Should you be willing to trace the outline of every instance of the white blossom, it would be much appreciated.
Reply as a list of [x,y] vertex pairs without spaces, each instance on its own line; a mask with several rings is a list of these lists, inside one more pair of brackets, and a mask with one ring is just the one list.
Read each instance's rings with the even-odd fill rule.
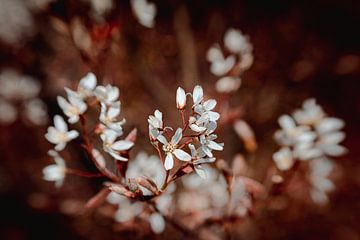
[[284,171],[289,170],[294,164],[293,154],[289,147],[283,147],[278,151],[273,154],[273,159],[276,165],[279,170]]
[[87,73],[80,81],[77,90],[77,94],[78,94],[80,98],[84,99],[88,97],[90,97],[94,95],[94,90],[96,86],[97,82],[96,75],[90,72],[91,73]]
[[151,3],[146,0],[131,0],[131,3],[132,9],[134,13],[140,24],[146,27],[151,28],[154,26],[154,21],[156,14],[156,7],[154,3]]
[[118,133],[112,130],[108,129],[105,129],[100,136],[103,142],[103,147],[104,151],[108,152],[111,156],[117,160],[124,161],[128,161],[128,159],[122,156],[121,156],[120,152],[128,150],[133,147],[134,143],[130,141],[126,140],[120,140],[116,141],[117,136],[118,138]]
[[172,169],[174,164],[173,154],[178,159],[182,161],[189,161],[191,160],[191,156],[189,154],[182,150],[177,148],[179,142],[182,138],[182,129],[178,128],[172,138],[170,142],[168,142],[166,138],[162,135],[160,135],[156,138],[163,144],[163,149],[166,154],[166,156],[164,164],[166,170]]
[[215,87],[217,92],[224,93],[228,93],[237,91],[240,88],[241,84],[241,78],[237,77],[227,76],[220,78],[216,83]]
[[100,102],[105,104],[107,105],[111,105],[118,101],[119,95],[120,93],[118,88],[109,84],[105,86],[97,86],[95,89],[94,93],[97,98]]
[[101,103],[101,111],[99,119],[102,124],[104,124],[104,127],[112,130],[118,133],[119,136],[123,134],[123,130],[122,125],[126,122],[124,118],[120,121],[116,120],[120,114],[121,109],[120,105],[120,101],[118,101],[109,106],[103,103]]
[[46,124],[48,120],[47,109],[46,105],[45,104],[41,99],[36,98],[25,102],[24,105],[24,114],[28,120],[32,121],[30,122],[36,125],[42,125]]
[[193,144],[188,144],[189,150],[190,148],[192,158],[192,162],[194,165],[195,172],[202,178],[206,179],[208,174],[207,172],[208,168],[204,168],[202,165],[202,164],[211,163],[215,161],[217,159],[213,157],[208,157],[202,150],[202,148],[198,148],[197,150]]
[[149,127],[149,134],[152,139],[155,140],[162,131],[164,128],[164,126],[162,118],[162,112],[158,111],[160,110],[155,110],[154,115],[150,115],[148,119]]
[[66,173],[66,167],[64,159],[55,151],[51,150],[47,153],[54,158],[55,164],[51,165],[48,166],[43,169],[43,175],[44,180],[49,181],[54,181],[56,187],[60,187],[63,183]]
[[45,138],[50,142],[54,144],[56,144],[55,149],[56,151],[60,151],[64,149],[67,143],[68,142],[74,139],[79,136],[79,133],[75,130],[68,131],[68,127],[66,123],[62,117],[58,115],[54,115],[54,127],[52,126],[49,127],[47,133],[45,134]]
[[218,76],[222,76],[229,72],[234,66],[236,62],[236,56],[232,55],[225,57],[220,49],[218,45],[214,45],[208,50],[207,55],[207,59],[210,63],[210,70],[214,75]]
[[244,53],[251,52],[252,50],[252,46],[248,39],[248,37],[242,34],[241,31],[236,29],[231,28],[229,29],[228,29],[224,36],[224,44],[227,49],[234,53]]
[[58,104],[63,111],[66,116],[69,117],[68,121],[73,124],[79,121],[79,116],[84,113],[87,109],[87,106],[85,102],[80,98],[79,98],[77,94],[71,90],[67,88],[65,88],[65,89],[67,93],[68,102],[64,97],[58,96],[57,99]]

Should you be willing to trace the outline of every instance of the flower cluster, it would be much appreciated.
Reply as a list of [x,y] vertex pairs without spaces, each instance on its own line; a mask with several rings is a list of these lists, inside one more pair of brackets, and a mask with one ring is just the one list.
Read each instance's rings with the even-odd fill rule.
[[[164,162],[165,169],[168,170],[172,169],[174,165],[174,157],[179,160],[191,163],[197,173],[204,178],[206,177],[206,173],[201,164],[214,162],[215,160],[212,150],[221,151],[223,150],[223,144],[215,142],[217,135],[214,133],[217,127],[217,122],[220,117],[219,113],[213,111],[216,105],[216,100],[212,99],[204,100],[203,91],[202,86],[195,86],[193,93],[185,93],[184,89],[178,87],[176,95],[176,104],[179,111],[181,112],[184,126],[176,130],[170,141],[169,142],[165,136],[172,128],[164,126],[162,117],[162,113],[158,110],[155,111],[154,115],[149,116],[149,135],[152,142],[155,147],[158,148],[158,144],[161,143],[166,156]],[[192,113],[186,121],[185,119],[185,108],[187,104],[187,95],[192,95]],[[192,131],[192,135],[184,136],[183,134],[188,128]],[[186,146],[190,149],[190,154],[182,149]]]
[[35,125],[42,125],[46,124],[48,117],[47,112],[47,108],[45,104],[38,96],[41,89],[40,83],[31,77],[27,76],[23,76],[12,70],[7,69],[0,73],[0,122],[7,124],[11,124],[17,119],[19,114],[26,120],[30,122]]
[[295,160],[305,161],[328,156],[329,157],[335,157],[343,155],[347,150],[339,144],[345,137],[345,133],[341,131],[345,123],[340,119],[332,117],[327,117],[321,106],[317,105],[315,99],[306,99],[303,104],[303,108],[295,111],[292,116],[286,115],[282,115],[279,119],[279,124],[282,128],[275,133],[275,139],[282,147],[279,151],[274,154],[273,159],[280,170],[287,170],[291,168]]
[[320,106],[316,103],[315,99],[308,99],[303,102],[302,109],[295,110],[292,116],[286,115],[282,115],[279,119],[279,125],[283,128],[275,132],[275,139],[281,146],[280,150],[273,154],[273,159],[278,169],[282,171],[286,171],[292,168],[297,160],[309,162],[310,169],[309,176],[310,183],[313,187],[310,191],[310,195],[314,202],[319,203],[323,203],[327,202],[327,193],[333,190],[335,186],[328,177],[335,165],[330,158],[341,156],[347,152],[346,148],[339,144],[345,139],[345,133],[341,130],[344,126],[344,122],[340,119],[332,117],[328,117]]
[[207,60],[211,63],[210,70],[213,74],[221,78],[217,81],[216,86],[216,90],[221,93],[229,93],[238,90],[241,84],[241,74],[245,71],[250,68],[253,62],[253,56],[252,52],[253,48],[247,36],[243,35],[241,31],[236,29],[231,28],[225,33],[223,42],[226,49],[225,50],[226,56],[221,49],[219,44],[214,45],[208,50],[207,55]]
[[[58,96],[57,101],[64,114],[66,115],[70,124],[74,124],[80,121],[85,129],[85,119],[84,115],[90,106],[96,105],[100,106],[100,112],[99,119],[95,128],[95,133],[100,134],[100,139],[102,140],[103,150],[115,159],[122,161],[128,161],[127,157],[123,157],[123,152],[128,150],[133,147],[133,142],[126,140],[118,140],[119,137],[123,135],[122,125],[125,123],[125,119],[118,120],[121,111],[119,97],[119,88],[109,85],[103,86],[97,84],[97,79],[93,73],[89,73],[81,79],[76,90],[65,88],[67,97]],[[49,127],[45,137],[50,143],[55,144],[55,151],[61,151],[66,147],[67,143],[79,136],[78,130],[68,130],[68,126],[63,117],[57,114],[54,118],[54,126]],[[99,166],[104,166],[104,158],[98,150],[90,148],[89,152],[96,161]]]

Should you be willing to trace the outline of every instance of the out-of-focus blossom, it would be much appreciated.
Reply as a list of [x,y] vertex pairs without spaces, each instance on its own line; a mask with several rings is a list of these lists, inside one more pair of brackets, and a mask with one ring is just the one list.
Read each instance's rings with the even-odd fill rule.
[[21,43],[25,39],[31,36],[35,32],[35,27],[33,19],[32,14],[29,9],[25,2],[21,0],[1,0],[0,3],[1,7],[0,8],[0,38],[6,43],[15,45]]
[[45,134],[45,138],[50,142],[54,144],[56,144],[55,149],[56,151],[60,151],[64,149],[66,146],[67,142],[68,142],[74,139],[79,136],[79,133],[75,130],[68,131],[68,127],[66,123],[62,117],[58,115],[54,115],[54,127],[52,126],[49,127],[47,133]]
[[66,167],[64,159],[57,152],[53,150],[51,150],[47,153],[54,159],[55,163],[56,164],[50,165],[48,166],[43,169],[43,175],[44,180],[49,181],[54,181],[56,187],[61,187],[63,183],[64,179],[66,175]]
[[47,109],[45,104],[42,100],[37,97],[40,91],[41,84],[31,77],[23,75],[21,75],[14,71],[9,69],[6,69],[1,72],[0,77],[0,111],[1,115],[0,120],[2,123],[9,124],[15,121],[18,116],[24,117],[34,125],[42,125],[46,123],[48,119],[47,113]]
[[[166,173],[162,164],[160,160],[157,156],[153,155],[149,156],[144,152],[139,152],[133,160],[129,161],[128,166],[126,173],[126,179],[139,177],[144,176],[150,179],[160,188],[163,183],[164,183],[165,179]],[[150,191],[145,188],[140,186],[140,188],[144,195],[153,195]]]
[[237,77],[227,76],[220,78],[216,83],[215,87],[217,92],[224,93],[229,93],[234,92],[240,88],[241,84],[241,78]]
[[329,178],[329,176],[333,170],[334,170],[335,166],[334,162],[326,158],[319,158],[312,161],[310,165],[310,171],[309,178],[312,188],[310,191],[310,195],[313,201],[318,204],[326,204],[328,201],[328,193],[334,190],[335,186],[333,182]]
[[93,73],[89,72],[91,73],[87,73],[80,81],[77,89],[77,93],[81,99],[86,99],[84,98],[90,97],[94,95],[94,92],[93,92],[96,86],[97,82],[96,76]]
[[246,188],[245,184],[238,178],[235,177],[232,183],[232,190],[230,198],[230,204],[229,211],[231,214],[243,217],[248,213],[248,211],[252,206],[252,202],[251,197],[249,193]]
[[293,154],[291,150],[287,147],[283,147],[278,151],[273,154],[273,159],[276,165],[279,170],[284,171],[289,170],[294,164]]
[[133,147],[134,143],[130,141],[126,140],[120,140],[116,141],[117,136],[118,138],[118,133],[112,130],[106,128],[100,136],[103,142],[103,147],[104,151],[108,152],[111,156],[117,160],[123,161],[127,161],[128,159],[122,156],[121,156],[120,152],[128,150]]
[[164,164],[166,170],[172,169],[174,164],[173,154],[178,159],[182,161],[191,161],[191,157],[188,153],[178,148],[177,149],[179,141],[182,139],[182,129],[178,128],[172,138],[170,142],[168,142],[166,138],[162,135],[160,135],[156,138],[163,144],[163,150],[165,151],[166,155],[165,161]]
[[85,0],[90,3],[91,7],[91,15],[94,19],[99,21],[103,21],[105,16],[113,7],[113,0]]
[[30,120],[33,124],[38,125],[43,125],[47,123],[48,121],[47,107],[43,101],[37,98],[24,102],[24,110],[25,108],[24,114],[28,120]]
[[153,232],[157,234],[158,234],[162,233],[165,229],[166,225],[165,221],[162,215],[157,213],[154,213],[150,215],[149,220],[150,225]]
[[233,127],[238,136],[244,141],[245,146],[246,150],[250,151],[251,152],[255,151],[257,147],[257,143],[255,137],[255,135],[251,127],[245,121],[241,120],[237,120],[236,122],[235,120]]
[[9,124],[15,121],[17,117],[17,111],[15,107],[12,104],[5,100],[1,99],[0,100],[0,120],[2,123]]
[[241,79],[240,77],[242,73],[252,66],[254,58],[252,53],[253,47],[249,40],[248,36],[243,35],[240,30],[231,28],[227,30],[224,36],[224,46],[231,54],[225,57],[223,52],[221,49],[219,44],[214,44],[207,52],[206,58],[210,63],[210,71],[215,75],[221,78],[217,81],[216,86],[216,90],[221,93],[229,93],[234,92],[239,89],[241,83]]
[[156,8],[155,4],[147,1],[148,0],[131,0],[131,4],[133,12],[140,24],[146,27],[151,28],[153,27],[155,23],[154,19],[155,19],[157,9]]
[[6,99],[11,100],[23,100],[33,98],[39,94],[41,87],[40,83],[31,77],[23,75],[21,75],[14,71],[9,69],[6,69],[1,72],[0,77],[0,95]]

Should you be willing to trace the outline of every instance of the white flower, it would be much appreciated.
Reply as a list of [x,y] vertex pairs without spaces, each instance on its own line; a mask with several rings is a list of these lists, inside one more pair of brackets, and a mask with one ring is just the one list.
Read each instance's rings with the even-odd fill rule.
[[231,52],[236,53],[242,53],[251,52],[252,50],[252,46],[248,39],[248,37],[243,35],[240,30],[239,30],[232,28],[228,29],[224,36],[224,43],[225,47],[229,49]]
[[60,156],[56,151],[52,150],[51,150],[47,153],[51,156],[52,156],[56,164],[50,165],[44,168],[43,171],[43,175],[44,180],[49,181],[55,181],[55,185],[56,187],[60,187],[63,183],[66,173],[66,167],[64,159],[60,157]]
[[128,150],[133,147],[134,143],[130,141],[124,140],[115,141],[118,136],[118,134],[114,131],[106,128],[100,136],[103,142],[103,145],[104,151],[108,152],[109,154],[117,160],[124,161],[128,161],[128,159],[120,155],[120,152]]
[[165,221],[162,215],[158,213],[152,213],[149,218],[149,222],[152,230],[154,233],[158,234],[162,233],[165,229],[166,225]]
[[227,57],[224,56],[218,45],[214,45],[208,50],[207,55],[207,60],[211,63],[210,70],[214,75],[218,76],[222,76],[224,75],[232,69],[236,62],[236,58],[233,54]]
[[202,164],[211,163],[215,161],[217,159],[213,157],[207,157],[207,155],[203,152],[201,148],[196,149],[194,145],[193,144],[189,144],[188,146],[191,152],[192,160],[192,161],[194,165],[195,172],[202,178],[206,179],[208,174],[207,172],[207,168],[203,168]]
[[150,3],[145,0],[131,0],[131,3],[132,9],[134,13],[140,24],[146,27],[151,28],[154,26],[154,20],[156,13],[156,7],[154,3]]
[[57,97],[57,101],[59,105],[63,111],[65,115],[69,117],[68,121],[73,124],[79,121],[79,115],[83,114],[87,109],[87,106],[85,102],[80,98],[79,98],[77,94],[71,90],[67,88],[64,89],[66,90],[68,97],[68,101],[64,98],[60,96]]
[[45,134],[45,138],[50,142],[54,144],[56,144],[55,149],[55,150],[60,151],[64,149],[67,143],[68,142],[78,137],[79,133],[75,130],[68,131],[68,127],[66,123],[62,117],[58,115],[54,115],[54,126],[56,127],[51,126],[48,128],[48,132]]
[[143,212],[143,208],[144,208],[143,204],[142,204],[138,202],[133,202],[133,203],[127,198],[114,192],[110,193],[108,197],[108,202],[109,200],[114,204],[118,204],[119,207],[115,214],[114,218],[116,221],[121,223],[133,220],[134,218]]
[[211,135],[201,135],[200,138],[201,148],[202,150],[207,156],[212,157],[213,157],[212,150],[221,151],[223,150],[223,143],[217,143],[214,141],[217,137],[217,135],[213,134],[209,134]]
[[304,101],[302,105],[303,108],[301,109],[296,110],[293,114],[293,116],[298,124],[307,125],[313,125],[317,123],[326,116],[321,106],[317,105],[315,99],[311,98]]
[[155,140],[161,132],[163,130],[164,126],[162,118],[162,112],[158,111],[160,110],[155,110],[154,115],[150,115],[148,119],[149,127],[149,134],[152,139]]
[[178,147],[177,145],[182,138],[182,129],[178,128],[172,138],[170,142],[169,143],[163,135],[160,135],[156,138],[163,144],[163,150],[165,151],[166,155],[165,161],[164,165],[166,170],[172,169],[173,167],[174,162],[173,155],[175,155],[177,159],[178,159],[182,161],[189,161],[191,160],[191,156],[189,154],[182,150],[177,148]]
[[184,109],[184,108],[186,105],[186,94],[183,88],[179,87],[178,88],[176,94],[176,100],[177,108],[180,110]]
[[126,123],[125,119],[121,120],[122,121],[117,121],[117,117],[119,116],[121,110],[120,105],[120,101],[114,103],[110,106],[105,105],[107,104],[101,103],[101,111],[99,119],[105,126],[106,127],[117,132],[119,136],[123,133],[122,125]]
[[115,103],[114,102],[118,101],[119,95],[119,90],[117,87],[109,85],[103,86],[97,86],[94,93],[98,100],[103,103],[107,105],[111,105]]
[[241,79],[238,77],[227,76],[220,78],[216,83],[215,87],[217,92],[222,93],[228,93],[237,91],[240,88],[241,84]]
[[94,94],[93,92],[96,86],[97,82],[96,76],[92,73],[90,72],[81,79],[78,86],[77,90],[77,94],[81,97],[79,98],[85,99],[85,98],[93,96]]
[[294,162],[292,151],[288,147],[284,147],[279,150],[279,151],[274,153],[273,155],[273,159],[278,169],[282,171],[286,171],[290,169],[294,164],[295,160]]
[[205,103],[198,104],[194,107],[194,111],[201,116],[199,117],[198,122],[201,118],[203,120],[201,121],[207,123],[205,122],[211,121],[215,122],[216,121],[220,118],[220,114],[216,112],[212,111],[216,106],[217,102],[213,99],[210,99],[204,102]]
[[7,99],[18,100],[22,100],[29,99],[35,97],[39,94],[41,87],[40,83],[36,81],[36,80],[29,76],[23,76],[12,70],[4,70],[0,75],[0,95]]

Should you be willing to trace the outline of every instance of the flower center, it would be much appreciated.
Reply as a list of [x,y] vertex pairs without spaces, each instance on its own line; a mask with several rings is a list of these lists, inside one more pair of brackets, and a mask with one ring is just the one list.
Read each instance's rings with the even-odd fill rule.
[[174,151],[176,146],[171,143],[169,143],[163,146],[163,150],[166,152],[173,152]]

